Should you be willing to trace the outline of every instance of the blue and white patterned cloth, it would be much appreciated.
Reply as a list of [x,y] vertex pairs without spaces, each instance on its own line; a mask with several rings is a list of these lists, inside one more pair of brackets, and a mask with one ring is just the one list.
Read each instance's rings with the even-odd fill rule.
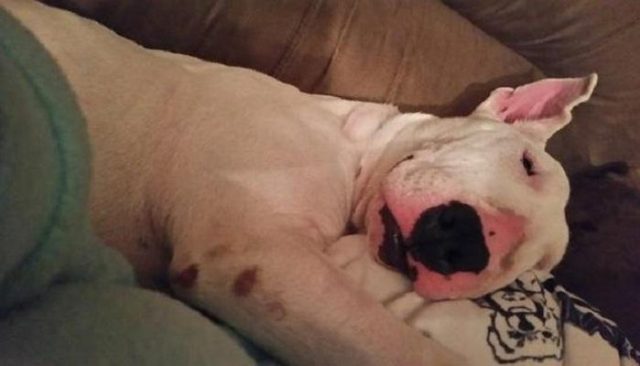
[[507,287],[473,301],[478,306],[487,310],[486,343],[496,364],[526,365],[531,364],[588,365],[632,365],[640,363],[640,354],[630,343],[615,323],[601,315],[599,311],[584,300],[572,294],[558,284],[551,275],[528,272]]

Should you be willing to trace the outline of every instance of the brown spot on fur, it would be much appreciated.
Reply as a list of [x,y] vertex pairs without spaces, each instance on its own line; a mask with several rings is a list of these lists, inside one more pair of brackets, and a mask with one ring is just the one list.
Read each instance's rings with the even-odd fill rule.
[[150,247],[150,245],[148,241],[141,238],[137,240],[138,247],[139,247],[144,250],[148,250]]
[[218,245],[206,253],[206,256],[211,259],[217,258],[225,255],[230,253],[232,251],[231,250],[230,246],[226,245]]
[[267,311],[271,314],[272,314],[276,321],[277,320],[281,320],[285,318],[287,313],[285,308],[281,302],[277,301],[273,301],[266,304]]
[[550,270],[552,264],[554,259],[552,255],[546,255],[535,265],[536,269],[545,270]]
[[254,265],[252,268],[246,269],[239,274],[236,278],[233,284],[232,288],[233,294],[239,297],[244,297],[250,294],[257,282],[257,275],[258,267]]
[[188,288],[192,287],[196,280],[198,276],[199,272],[198,267],[194,264],[192,264],[178,274],[178,275],[174,277],[173,282],[181,287]]
[[349,221],[349,223],[348,221],[345,227],[344,234],[345,235],[352,235],[357,233],[358,231],[358,229],[353,222]]
[[513,255],[514,257],[514,253],[509,253],[509,254],[502,258],[501,262],[500,263],[501,268],[506,271],[509,270],[515,265]]

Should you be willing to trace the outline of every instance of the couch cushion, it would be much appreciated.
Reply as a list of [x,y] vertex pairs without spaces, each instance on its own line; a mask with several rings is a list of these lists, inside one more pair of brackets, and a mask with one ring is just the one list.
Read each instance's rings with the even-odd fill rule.
[[178,0],[45,0],[51,4],[64,7],[98,20],[119,33],[146,46],[194,55],[202,58],[256,69],[298,86],[305,91],[369,100],[395,102],[410,110],[420,109],[439,114],[457,114],[467,112],[485,98],[488,92],[499,85],[517,85],[531,80],[538,74],[532,65],[479,30],[462,17],[435,0],[398,2],[342,0],[291,0],[275,3],[258,0],[201,0],[186,2]]

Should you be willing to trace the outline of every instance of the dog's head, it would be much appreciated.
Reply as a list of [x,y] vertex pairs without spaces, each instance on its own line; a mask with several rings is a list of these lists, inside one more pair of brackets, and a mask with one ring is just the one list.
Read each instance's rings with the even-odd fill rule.
[[[406,274],[414,283],[415,291],[431,300],[479,296],[508,284],[524,271],[534,268],[550,271],[563,256],[569,238],[564,212],[569,192],[568,180],[560,164],[544,151],[547,139],[571,120],[571,108],[588,99],[596,83],[596,75],[580,79],[547,79],[517,88],[499,88],[468,117],[442,119],[423,114],[399,114],[390,117],[370,136],[362,163],[363,174],[358,178],[356,215],[365,226],[374,253],[381,262]],[[358,132],[358,125],[366,120],[361,112],[347,122],[346,128]]]

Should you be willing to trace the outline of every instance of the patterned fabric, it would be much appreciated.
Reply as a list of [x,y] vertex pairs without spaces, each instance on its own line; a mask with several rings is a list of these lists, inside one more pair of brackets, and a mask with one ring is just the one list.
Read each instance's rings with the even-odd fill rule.
[[596,335],[618,351],[620,358],[627,358],[640,363],[640,352],[634,348],[615,323],[601,315],[598,310],[590,305],[584,300],[570,293],[557,283],[552,276],[532,272],[528,272],[508,286],[474,301],[480,308],[490,309],[486,340],[496,362],[500,364],[518,364],[530,361],[540,362],[551,359],[564,361],[560,364],[571,364],[565,348],[566,327],[571,326],[577,327],[592,337]]
[[564,352],[564,342],[562,326],[561,310],[553,297],[553,293],[545,290],[535,276],[523,276],[510,285],[476,301],[477,305],[491,310],[490,319],[487,334],[487,342],[490,347],[497,362],[502,363],[512,363],[527,360],[542,361],[546,359],[553,359],[562,360]]
[[615,323],[601,315],[599,310],[589,304],[584,300],[568,292],[562,286],[558,285],[554,279],[551,277],[544,281],[543,285],[546,291],[554,293],[558,300],[562,305],[561,317],[563,321],[573,324],[586,332],[590,335],[598,334],[613,347],[619,351],[620,355],[634,360],[640,364],[640,351],[634,348]]

